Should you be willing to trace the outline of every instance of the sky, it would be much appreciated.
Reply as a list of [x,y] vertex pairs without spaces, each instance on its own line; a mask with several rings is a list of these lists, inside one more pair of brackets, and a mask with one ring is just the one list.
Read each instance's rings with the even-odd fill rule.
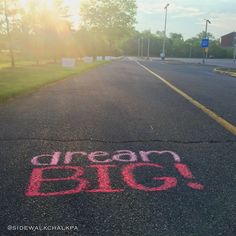
[[[157,30],[162,31],[164,28],[164,22],[165,12],[164,7],[169,2],[167,24],[167,34],[171,32],[174,33],[181,33],[185,39],[193,37],[205,29],[205,23],[204,19],[208,19],[213,23],[208,26],[209,32],[218,38],[225,34],[236,31],[236,0],[137,0],[138,9],[137,14],[137,20],[136,29],[141,31],[150,29],[154,34]],[[71,13],[73,16],[73,21],[78,23],[79,19],[78,12],[80,0],[63,0],[70,8]]]
[[167,3],[169,3],[167,19],[167,34],[171,32],[177,33],[181,33],[185,39],[190,38],[197,35],[201,31],[205,30],[205,23],[204,19],[208,19],[212,22],[208,26],[208,31],[218,38],[225,34],[229,33],[236,30],[236,0],[166,0],[137,0],[138,7],[137,22],[136,29],[141,30],[149,29],[153,32],[156,32],[158,30],[162,31],[164,28],[164,22],[165,12],[164,8]]

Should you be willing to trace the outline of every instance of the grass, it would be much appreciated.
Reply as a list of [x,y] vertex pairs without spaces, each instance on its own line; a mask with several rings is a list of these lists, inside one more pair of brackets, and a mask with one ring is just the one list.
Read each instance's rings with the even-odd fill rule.
[[[31,60],[17,60],[15,63],[16,67],[34,66],[36,65],[36,62]],[[11,62],[3,60],[0,60],[0,69],[8,68],[11,67]],[[49,60],[48,60],[41,60],[40,63],[40,65],[49,64],[53,62]]]
[[234,68],[216,68],[215,71],[216,72],[229,75],[233,77],[236,77],[236,69]]
[[25,66],[13,68],[4,68],[0,69],[0,102],[3,102],[7,100],[12,97],[30,92],[43,86],[66,78],[74,75],[78,75],[84,72],[106,63],[102,61],[100,62],[96,62],[89,64],[79,63],[77,67],[70,69],[64,68],[59,65],[51,64],[47,64],[39,66]]

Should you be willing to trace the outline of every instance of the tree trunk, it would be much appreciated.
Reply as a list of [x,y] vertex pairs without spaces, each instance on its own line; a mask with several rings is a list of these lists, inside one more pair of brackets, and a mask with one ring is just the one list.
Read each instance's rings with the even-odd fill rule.
[[109,47],[110,55],[108,56],[112,56],[113,54],[114,44],[113,46],[113,41],[111,38],[109,41]]
[[9,42],[9,48],[11,60],[11,66],[14,67],[15,67],[15,61],[14,54],[13,50],[11,37],[10,32],[9,21],[7,13],[7,7],[6,0],[4,0],[4,4],[5,18],[6,24],[7,34]]

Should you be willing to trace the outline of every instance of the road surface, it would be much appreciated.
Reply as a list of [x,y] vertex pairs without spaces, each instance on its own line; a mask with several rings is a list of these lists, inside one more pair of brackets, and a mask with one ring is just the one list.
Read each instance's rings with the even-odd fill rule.
[[80,76],[53,84],[39,90],[32,94],[16,98],[0,106],[0,120],[1,128],[0,139],[1,173],[1,235],[16,235],[27,233],[34,235],[48,234],[53,235],[139,235],[201,236],[210,235],[235,235],[235,171],[236,137],[232,132],[189,101],[149,71],[150,70],[185,93],[234,127],[236,123],[236,79],[223,75],[213,73],[211,66],[188,65],[181,63],[172,63],[156,61],[138,63],[124,58],[124,61],[116,61]]

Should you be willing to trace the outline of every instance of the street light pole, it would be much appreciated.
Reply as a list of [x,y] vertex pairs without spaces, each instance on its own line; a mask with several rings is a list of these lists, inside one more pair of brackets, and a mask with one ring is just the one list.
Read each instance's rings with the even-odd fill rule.
[[141,56],[143,59],[143,55],[144,45],[144,40],[142,36],[141,41]]
[[206,23],[205,28],[205,38],[207,38],[207,33],[208,27],[208,23],[211,24],[210,20],[209,19],[205,19]]
[[148,41],[147,52],[147,58],[149,61],[150,55],[150,37],[148,37]]
[[166,32],[167,18],[167,9],[170,4],[169,3],[167,4],[166,5],[164,9],[165,9],[165,17],[164,32],[163,47],[161,57],[162,60],[166,59],[165,58],[165,50],[166,36]]
[[140,57],[140,38],[138,38],[138,57]]
[[236,63],[236,45],[235,43],[234,50],[234,63]]
[[[208,23],[211,24],[211,21],[208,19],[203,19],[206,21],[205,28],[205,39],[207,39],[207,33],[208,27]],[[206,50],[208,49],[204,49],[204,55],[203,59],[203,63],[204,65],[207,58],[207,51]]]

